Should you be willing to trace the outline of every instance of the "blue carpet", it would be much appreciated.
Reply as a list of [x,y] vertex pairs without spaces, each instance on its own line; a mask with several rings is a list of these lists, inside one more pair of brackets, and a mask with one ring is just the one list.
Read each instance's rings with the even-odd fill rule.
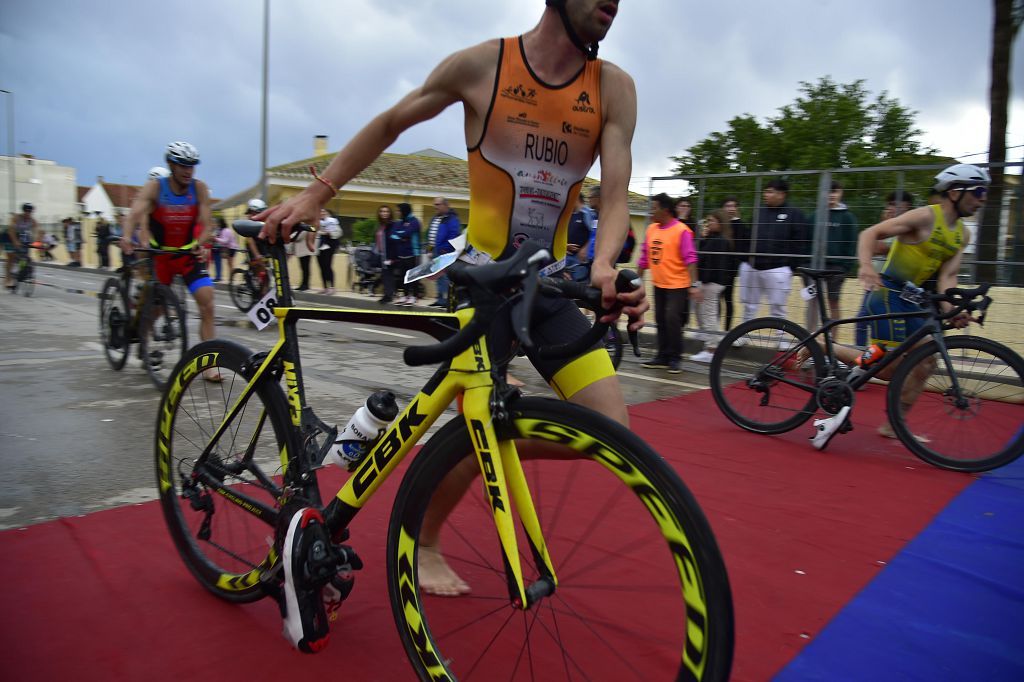
[[920,535],[907,545],[875,580],[859,593],[799,655],[776,676],[777,682],[855,680],[899,680],[1017,682],[1024,680],[1024,457],[1011,465],[979,477],[945,508]]

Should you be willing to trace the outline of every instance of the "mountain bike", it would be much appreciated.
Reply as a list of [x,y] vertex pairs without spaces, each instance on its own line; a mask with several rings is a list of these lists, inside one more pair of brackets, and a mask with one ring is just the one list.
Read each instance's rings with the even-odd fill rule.
[[[1009,347],[983,337],[960,335],[944,336],[943,331],[953,328],[945,322],[962,312],[978,313],[981,324],[991,300],[987,283],[973,289],[952,288],[934,295],[910,284],[903,286],[902,297],[923,307],[918,311],[829,320],[823,294],[822,280],[838,271],[795,268],[815,282],[822,326],[812,333],[789,320],[770,317],[751,320],[736,327],[725,336],[716,351],[710,367],[710,386],[717,406],[734,424],[755,433],[776,434],[787,432],[806,422],[819,408],[829,415],[846,414],[840,433],[852,428],[848,415],[854,404],[856,391],[898,361],[887,388],[887,416],[896,436],[913,454],[934,466],[961,472],[982,472],[1007,464],[1024,454],[1024,360]],[[924,325],[873,363],[853,370],[837,360],[830,332],[839,325],[899,318],[924,318]],[[923,383],[923,390],[911,406],[900,402],[908,382]],[[941,313],[940,302],[953,307]]]
[[[158,390],[163,390],[173,369],[188,347],[185,309],[171,288],[155,280],[152,275],[151,257],[181,257],[180,252],[136,247],[135,253],[148,254],[151,258],[143,258],[117,269],[118,276],[107,278],[99,294],[99,331],[106,358],[113,369],[120,370],[126,365],[132,344],[138,343],[138,355],[148,375]],[[133,276],[136,269],[145,275],[145,280],[133,288]],[[118,237],[111,237],[110,242],[120,241]]]
[[273,263],[267,258],[254,259],[248,249],[238,249],[237,251],[246,253],[246,267],[233,269],[229,278],[229,292],[232,301],[241,312],[248,313],[255,303],[263,298],[270,289],[272,275],[270,271]]
[[[180,361],[160,403],[155,456],[162,511],[180,555],[195,578],[210,592],[230,602],[251,602],[269,595],[281,601],[283,532],[297,513],[320,510],[332,545],[305,559],[303,574],[314,589],[326,584],[332,574],[361,567],[346,539],[358,540],[352,522],[449,404],[457,399],[463,412],[430,437],[408,466],[395,498],[387,531],[386,582],[393,614],[405,651],[419,679],[500,675],[504,678],[641,679],[726,680],[733,652],[733,613],[726,569],[707,519],[675,471],[631,430],[591,410],[560,400],[525,397],[505,382],[505,367],[516,351],[492,346],[487,331],[510,318],[519,341],[530,346],[529,314],[538,295],[579,297],[599,311],[600,291],[566,280],[541,280],[536,274],[547,253],[528,242],[508,261],[476,266],[456,263],[447,270],[458,303],[454,313],[293,307],[281,243],[273,245],[279,337],[270,351],[254,352],[223,338],[198,344]],[[359,463],[339,491],[322,498],[317,477],[338,430],[323,423],[306,402],[296,324],[308,319],[374,324],[425,332],[441,343],[404,349],[407,365],[442,364]],[[418,560],[435,497],[448,512],[442,530],[444,556],[472,585],[471,595],[434,597],[420,587]],[[573,354],[596,345],[607,330],[597,323],[580,340],[536,351],[550,355]],[[235,222],[238,233],[254,239],[263,224]],[[215,367],[225,379],[214,387],[199,377]],[[463,497],[450,495],[453,482],[467,488]]]

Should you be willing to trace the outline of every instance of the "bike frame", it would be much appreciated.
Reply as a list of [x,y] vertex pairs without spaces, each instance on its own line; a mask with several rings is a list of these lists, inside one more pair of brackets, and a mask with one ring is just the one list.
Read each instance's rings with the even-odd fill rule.
[[[890,313],[832,320],[828,316],[821,279],[814,277],[817,293],[816,298],[822,325],[803,342],[788,352],[794,355],[801,348],[813,342],[820,336],[824,337],[825,354],[829,361],[831,368],[835,366],[836,359],[834,343],[829,332],[839,325],[888,319],[929,318],[924,325],[915,331],[892,350],[887,351],[881,359],[867,367],[864,373],[847,381],[853,390],[857,390],[898,360],[929,335],[937,345],[942,356],[957,396],[961,393],[960,385],[952,366],[942,329],[935,317],[935,311],[930,309],[910,312]],[[782,382],[814,391],[815,387],[781,378]]]
[[[497,435],[491,404],[495,386],[493,366],[485,336],[439,368],[367,454],[324,510],[325,521],[332,537],[339,537],[367,502],[451,403],[463,395],[462,410],[486,488],[507,569],[510,600],[524,610],[536,599],[534,591],[546,592],[545,579],[553,587],[558,584],[514,441]],[[262,381],[272,380],[279,366],[284,374],[290,422],[284,449],[279,453],[286,489],[261,479],[281,497],[289,487],[316,487],[314,463],[309,461],[296,478],[288,469],[299,456],[305,457],[304,436],[313,425],[321,423],[305,400],[296,326],[300,320],[323,320],[371,324],[420,331],[444,340],[472,319],[475,309],[471,307],[452,313],[381,312],[339,308],[326,309],[293,307],[285,267],[274,267],[275,285],[280,304],[273,309],[279,327],[279,339],[263,359],[196,462],[204,462]],[[214,476],[199,471],[200,479],[229,501],[271,525],[276,525],[278,514],[272,507],[223,485]],[[542,578],[535,587],[525,585],[510,501],[514,504]],[[178,381],[168,386],[169,396],[181,391],[191,379],[216,363],[216,354],[200,356],[177,372]],[[174,414],[168,411],[160,415],[161,485],[170,486],[170,455],[168,441]],[[273,547],[264,562],[237,584],[241,588],[250,586],[278,560]],[[413,566],[413,543],[410,539],[401,549]],[[266,417],[264,409],[254,432],[259,433]],[[251,442],[244,461],[252,458],[256,443]]]

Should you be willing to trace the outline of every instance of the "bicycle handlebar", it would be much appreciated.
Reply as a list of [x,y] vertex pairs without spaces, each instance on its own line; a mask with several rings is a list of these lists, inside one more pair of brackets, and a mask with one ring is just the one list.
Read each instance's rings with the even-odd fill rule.
[[[933,307],[934,317],[937,321],[948,320],[964,312],[972,313],[976,311],[981,311],[981,316],[977,319],[978,323],[983,325],[986,311],[993,299],[986,295],[992,285],[988,283],[984,283],[974,288],[952,287],[941,293],[929,293],[922,288],[908,282],[904,284],[900,297],[907,301],[921,305],[928,303]],[[940,311],[940,303],[948,303],[952,308],[944,313]],[[943,329],[952,329],[954,325],[942,324]]]
[[[450,280],[455,284],[467,287],[476,312],[473,318],[453,336],[437,344],[406,347],[403,356],[405,362],[411,366],[442,363],[466,350],[486,332],[496,314],[510,302],[500,294],[510,289],[520,289],[521,304],[512,310],[512,324],[515,334],[525,347],[534,349],[538,356],[544,358],[562,357],[576,354],[596,344],[608,330],[609,324],[600,322],[600,317],[609,312],[602,307],[602,295],[600,290],[579,282],[539,277],[538,272],[542,263],[550,259],[548,251],[532,242],[525,242],[510,260],[475,266],[457,262],[447,270]],[[577,299],[586,307],[596,312],[598,319],[588,332],[573,341],[552,346],[535,347],[528,331],[531,313],[537,292],[545,296]],[[617,291],[624,292],[634,290],[640,280],[634,272],[624,270],[620,272],[616,282]]]
[[[978,311],[982,314],[977,319],[978,324],[983,326],[986,312],[993,299],[987,295],[991,287],[991,283],[983,283],[977,287],[968,289],[956,287],[950,288],[941,294],[930,294],[929,298],[936,307],[936,320],[947,320],[957,316],[962,312],[972,313]],[[948,303],[953,307],[945,313],[938,313],[938,304],[943,302]],[[951,325],[943,325],[944,328],[951,328]]]
[[[259,235],[263,228],[264,223],[260,221],[256,221],[245,219],[239,219],[232,223],[233,230],[241,236],[251,239],[257,239],[261,241],[267,242],[267,239],[260,239]],[[298,223],[293,226],[288,242],[295,242],[301,234],[305,232],[315,232],[315,228],[305,223]],[[281,242],[274,242],[275,245]]]

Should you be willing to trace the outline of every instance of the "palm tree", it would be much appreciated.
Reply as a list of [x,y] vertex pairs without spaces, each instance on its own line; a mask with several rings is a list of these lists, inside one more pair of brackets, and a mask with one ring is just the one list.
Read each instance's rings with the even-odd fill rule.
[[[1006,159],[1006,137],[1010,88],[1009,74],[1012,44],[1024,18],[1024,0],[993,0],[994,8],[993,38],[991,60],[989,163],[1002,164]],[[979,281],[996,282],[996,264],[999,259],[998,247],[1004,188],[1004,170],[1002,166],[991,167],[992,183],[985,208],[980,216],[977,240],[977,260],[989,262],[978,266],[978,277]],[[1020,261],[1024,256],[1024,227],[1018,224],[1014,252],[1014,261]],[[1024,283],[1024,268],[1019,268],[1014,278],[1016,283]]]

